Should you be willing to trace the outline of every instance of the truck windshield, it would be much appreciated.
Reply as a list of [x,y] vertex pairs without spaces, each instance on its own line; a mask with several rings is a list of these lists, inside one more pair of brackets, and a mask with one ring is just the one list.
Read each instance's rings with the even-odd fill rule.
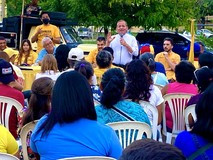
[[60,27],[61,33],[62,33],[64,38],[67,44],[68,43],[82,43],[82,41],[76,32],[72,27],[66,26],[64,27]]

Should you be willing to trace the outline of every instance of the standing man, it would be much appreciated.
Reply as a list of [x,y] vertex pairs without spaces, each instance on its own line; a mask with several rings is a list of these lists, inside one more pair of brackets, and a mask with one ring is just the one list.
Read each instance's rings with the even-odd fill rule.
[[165,38],[163,44],[163,46],[164,52],[161,52],[156,55],[155,60],[157,62],[159,62],[163,64],[165,68],[166,72],[167,79],[170,81],[174,80],[175,78],[175,72],[174,74],[175,67],[180,61],[180,56],[172,51],[173,45],[173,40],[170,38]]
[[97,66],[96,61],[96,57],[99,51],[103,50],[104,46],[105,48],[106,42],[106,41],[104,37],[98,37],[97,40],[97,48],[91,51],[90,52],[86,58],[85,56],[85,60],[92,64],[94,68],[95,67]]
[[108,34],[107,39],[107,45],[105,46],[108,46],[112,48],[114,52],[114,57],[113,64],[118,66],[124,68],[126,64],[132,61],[133,54],[135,56],[139,55],[138,54],[138,47],[137,42],[135,37],[127,33],[128,29],[128,27],[126,21],[122,20],[117,21],[117,25],[116,30],[118,34],[114,36],[111,36],[111,33]]
[[50,18],[47,12],[42,12],[41,17],[41,21],[44,23],[41,25],[37,26],[35,30],[35,34],[32,36],[31,41],[32,43],[37,42],[37,53],[39,53],[42,48],[42,43],[41,43],[43,38],[45,37],[49,37],[53,42],[55,44],[59,44],[60,42],[60,38],[59,29],[54,25],[50,24]]

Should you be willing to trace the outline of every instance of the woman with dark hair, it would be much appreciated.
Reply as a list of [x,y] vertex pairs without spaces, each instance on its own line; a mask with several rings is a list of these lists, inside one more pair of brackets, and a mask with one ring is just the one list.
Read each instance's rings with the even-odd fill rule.
[[168,82],[166,75],[165,77],[165,74],[155,71],[156,67],[156,62],[155,62],[153,54],[147,52],[145,53],[141,55],[140,55],[139,59],[145,62],[145,63],[148,67],[150,69],[153,82],[153,83],[161,86],[164,86],[169,83]]
[[68,46],[63,44],[60,45],[56,48],[55,57],[57,61],[58,68],[60,72],[64,71],[68,69],[69,69],[69,63],[67,61],[68,55],[70,50]]
[[175,146],[179,148],[185,156],[186,157],[190,159],[200,160],[213,159],[213,116],[212,118],[213,112],[213,83],[211,83],[207,89],[204,92],[196,106],[195,110],[197,117],[197,121],[195,122],[191,132],[189,132],[185,131],[179,134],[176,139]]
[[24,113],[22,122],[22,126],[32,121],[40,119],[42,116],[50,112],[51,108],[50,107],[51,101],[51,97],[52,89],[54,85],[54,81],[50,78],[46,77],[42,77],[34,81],[32,85],[31,91],[31,95],[29,103],[29,106],[26,112]]
[[[167,85],[161,90],[162,94],[163,95],[173,93],[185,93],[192,94],[194,95],[198,93],[198,89],[197,89],[196,85],[192,84],[191,83],[194,78],[194,74],[195,68],[192,63],[191,63],[187,61],[181,61],[180,63],[176,65],[175,70],[175,72],[176,82],[170,83]],[[165,110],[167,119],[166,125],[167,127],[169,132],[171,131],[173,124],[171,112],[168,105],[167,105]]]
[[213,75],[212,70],[207,67],[208,66],[204,66],[194,71],[195,81],[195,85],[196,83],[199,90],[199,93],[194,96],[192,96],[188,102],[187,106],[195,104],[197,104],[197,103],[202,95],[202,94],[213,80]]
[[[149,120],[146,114],[139,104],[129,101],[123,99],[122,96],[124,91],[125,83],[125,78],[124,74],[121,70],[117,68],[112,68],[114,69],[110,69],[103,74],[102,80],[100,85],[101,91],[102,89],[101,102],[100,100],[101,104],[95,107],[99,122],[105,124],[113,122],[125,121],[132,120],[144,122],[148,124],[150,124]],[[120,114],[121,111],[124,114]]]
[[19,53],[19,54],[16,59],[15,61],[15,65],[23,65],[28,66],[28,65],[30,66],[35,63],[35,62],[37,58],[38,54],[33,51],[32,48],[30,41],[28,39],[24,39],[22,42],[21,47]]
[[74,70],[80,73],[87,78],[88,81],[91,87],[93,95],[94,103],[96,104],[100,103],[101,90],[100,89],[97,85],[94,85],[94,81],[96,81],[96,77],[94,75],[94,71],[91,63],[90,63],[86,61],[80,61],[75,64]]
[[32,134],[31,141],[31,147],[34,152],[39,154],[42,159],[52,159],[52,160],[69,157],[88,156],[106,156],[113,157],[117,159],[121,154],[121,146],[117,137],[114,131],[110,127],[100,124],[96,121],[97,117],[94,106],[93,101],[92,93],[89,84],[87,80],[84,76],[74,70],[69,72],[64,72],[57,80],[55,84],[53,89],[51,105],[52,107],[51,112],[47,115],[43,116],[37,124]]
[[[124,97],[133,101],[139,103],[140,100],[146,101],[153,105],[153,106],[157,107],[158,111],[158,124],[160,124],[162,119],[162,104],[164,100],[163,101],[162,95],[158,87],[154,86],[153,83],[150,72],[148,68],[144,62],[140,60],[132,60],[127,67],[126,74],[127,72],[127,82],[125,95]],[[153,116],[152,118],[152,112],[147,112],[149,118],[152,123]]]

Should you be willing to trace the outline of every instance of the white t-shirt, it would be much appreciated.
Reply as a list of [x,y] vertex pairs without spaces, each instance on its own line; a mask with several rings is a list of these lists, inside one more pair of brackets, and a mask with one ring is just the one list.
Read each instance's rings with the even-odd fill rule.
[[46,71],[44,72],[46,73],[38,73],[36,74],[36,78],[34,79],[37,79],[43,77],[48,77],[52,79],[54,81],[56,81],[58,77],[59,77],[61,73],[59,72],[55,72],[52,70],[48,70]]

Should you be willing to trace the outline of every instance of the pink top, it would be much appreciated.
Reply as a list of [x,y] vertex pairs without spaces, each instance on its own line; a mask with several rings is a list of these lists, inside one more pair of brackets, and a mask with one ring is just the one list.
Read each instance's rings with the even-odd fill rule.
[[[172,93],[185,93],[194,94],[194,95],[198,93],[198,88],[193,84],[189,84],[183,83],[176,82],[168,84],[167,94]],[[173,125],[171,112],[168,106],[166,106],[166,118],[167,116],[166,121],[167,119],[166,124],[166,126],[171,129],[172,129],[172,127]],[[168,105],[167,103],[166,105]]]

